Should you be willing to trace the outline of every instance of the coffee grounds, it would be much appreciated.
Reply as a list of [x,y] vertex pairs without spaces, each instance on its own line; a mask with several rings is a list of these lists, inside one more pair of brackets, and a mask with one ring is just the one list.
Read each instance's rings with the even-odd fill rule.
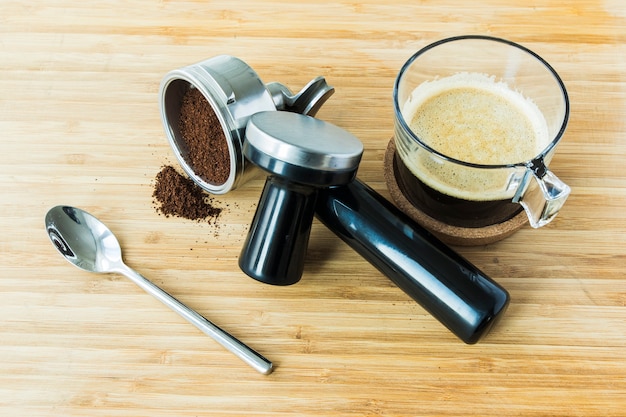
[[190,88],[184,95],[180,110],[179,128],[181,135],[187,146],[188,151],[184,157],[195,173],[210,184],[220,185],[226,182],[230,174],[230,155],[226,138],[220,123],[211,105],[197,88]]
[[157,206],[157,211],[163,214],[167,217],[172,216],[176,216],[192,220],[200,221],[207,219],[209,223],[215,223],[220,214],[222,209],[212,205],[212,200],[203,190],[190,179],[182,175],[171,166],[164,166],[155,178],[155,185],[153,194],[154,202]]

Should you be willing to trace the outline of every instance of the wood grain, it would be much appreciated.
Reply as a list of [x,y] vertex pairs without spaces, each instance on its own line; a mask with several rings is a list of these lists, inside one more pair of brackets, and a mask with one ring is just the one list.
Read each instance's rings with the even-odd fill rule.
[[[457,415],[626,416],[626,172],[623,163],[626,153],[626,7],[621,0],[560,2],[500,0],[473,2],[455,0],[410,2],[187,1],[27,2],[4,0],[0,5],[0,150],[4,158],[0,170],[0,415],[57,416],[434,416]],[[570,95],[572,110],[569,127],[550,168],[574,189],[563,211],[551,225],[538,231],[524,228],[500,243],[457,250],[509,290],[513,301],[504,318],[485,341],[471,347],[461,343],[413,301],[316,221],[313,228],[305,275],[299,284],[284,288],[269,287],[245,277],[237,267],[237,259],[263,183],[260,178],[216,200],[225,210],[217,226],[158,216],[152,202],[153,179],[162,165],[176,163],[160,125],[157,88],[165,72],[225,52],[248,62],[266,82],[279,81],[297,90],[316,75],[324,75],[337,91],[317,116],[355,133],[366,146],[358,177],[388,197],[382,172],[384,152],[392,130],[391,91],[396,74],[405,60],[421,47],[442,37],[471,33],[488,34],[518,41],[546,58],[563,77]],[[275,362],[277,368],[271,376],[261,376],[122,277],[84,273],[64,262],[49,242],[42,223],[48,208],[66,203],[88,210],[112,227],[122,244],[128,264]]]

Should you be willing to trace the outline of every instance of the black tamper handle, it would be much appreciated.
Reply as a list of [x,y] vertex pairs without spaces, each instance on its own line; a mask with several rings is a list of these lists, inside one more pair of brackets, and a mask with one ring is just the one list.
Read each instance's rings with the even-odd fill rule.
[[316,191],[314,187],[297,184],[275,176],[269,176],[266,180],[262,194],[239,259],[239,266],[244,273],[255,279],[268,284],[279,285],[290,285],[299,281],[303,272],[304,262],[314,215]]
[[401,289],[417,302],[465,343],[473,344],[486,334],[506,308],[510,297],[506,290],[457,253],[419,225],[371,188],[357,179],[349,184],[319,190],[315,212],[316,217],[338,236],[384,274]]

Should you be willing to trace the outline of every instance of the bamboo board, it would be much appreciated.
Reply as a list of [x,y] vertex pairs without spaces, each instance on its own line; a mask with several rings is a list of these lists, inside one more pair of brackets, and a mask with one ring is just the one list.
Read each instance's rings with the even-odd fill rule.
[[[0,128],[2,136],[0,254],[0,414],[39,416],[340,416],[477,415],[621,416],[626,414],[626,281],[623,270],[626,259],[626,122],[626,7],[621,0],[531,3],[519,1],[327,2],[310,3],[291,1],[185,2],[111,1],[94,4],[65,1],[32,3],[7,0],[0,5]],[[564,209],[550,226],[540,230],[524,228],[500,243],[457,250],[511,292],[512,302],[504,318],[482,343],[465,346],[394,285],[316,221],[313,228],[305,273],[299,284],[284,288],[268,287],[243,276],[236,263],[264,181],[259,178],[216,200],[225,209],[217,226],[157,215],[152,200],[153,179],[162,165],[176,163],[163,132],[158,109],[158,83],[167,71],[220,54],[233,54],[250,64],[265,82],[280,81],[296,91],[317,75],[324,75],[337,91],[317,115],[356,134],[366,146],[358,177],[388,197],[382,170],[385,149],[393,129],[391,94],[394,78],[405,60],[420,48],[443,37],[472,33],[501,36],[523,44],[546,58],[564,78],[572,104],[570,124],[551,167],[574,190]],[[91,275],[69,266],[51,246],[42,224],[46,211],[59,203],[86,209],[109,225],[121,241],[128,264],[275,362],[276,370],[269,377],[258,374],[124,278],[112,275]]]

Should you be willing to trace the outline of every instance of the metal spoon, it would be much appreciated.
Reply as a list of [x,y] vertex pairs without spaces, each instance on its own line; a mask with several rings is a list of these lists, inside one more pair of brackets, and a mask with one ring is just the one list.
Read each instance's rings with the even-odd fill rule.
[[273,369],[272,363],[261,355],[187,306],[147,279],[124,264],[119,243],[111,231],[100,221],[85,211],[69,206],[56,206],[47,213],[45,222],[48,234],[52,242],[61,254],[70,262],[76,266],[88,272],[109,273],[118,273],[123,274],[144,290],[159,300],[256,370],[263,374],[270,374]]

